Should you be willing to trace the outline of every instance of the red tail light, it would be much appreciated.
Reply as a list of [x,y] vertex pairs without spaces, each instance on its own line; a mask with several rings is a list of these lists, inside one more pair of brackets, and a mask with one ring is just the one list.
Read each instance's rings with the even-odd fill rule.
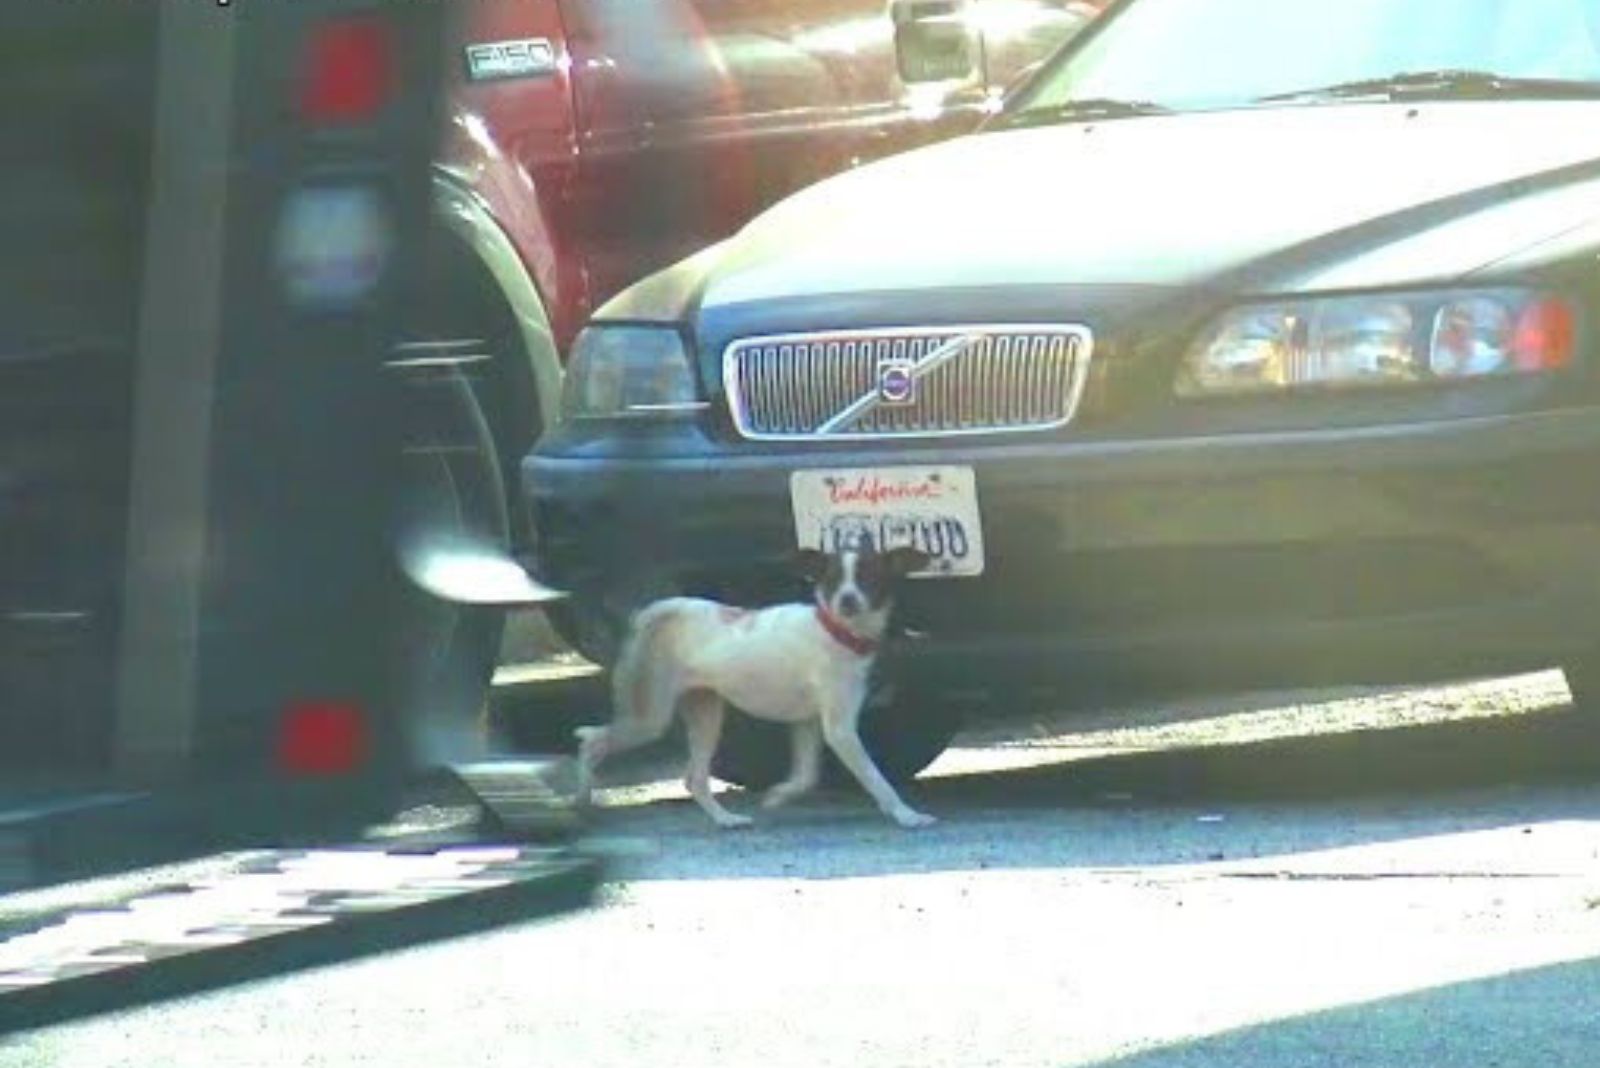
[[1524,308],[1518,318],[1514,333],[1513,348],[1518,368],[1531,371],[1559,369],[1571,364],[1574,351],[1575,331],[1574,315],[1570,304],[1558,299],[1548,298],[1536,301]]
[[388,26],[377,18],[363,17],[326,23],[316,28],[308,39],[300,89],[300,107],[303,118],[314,124],[347,124],[371,121],[383,108],[393,91],[394,71],[393,43]]
[[357,769],[366,760],[369,749],[366,717],[359,705],[330,701],[295,703],[286,708],[280,722],[277,756],[279,769],[293,775],[319,777],[347,774]]

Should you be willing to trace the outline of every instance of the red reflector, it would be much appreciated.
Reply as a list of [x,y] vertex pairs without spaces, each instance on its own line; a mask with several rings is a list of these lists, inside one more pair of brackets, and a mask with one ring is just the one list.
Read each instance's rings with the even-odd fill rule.
[[303,117],[313,123],[353,123],[372,119],[384,107],[393,87],[393,50],[388,26],[375,18],[359,18],[326,23],[314,31],[308,41],[300,91],[300,106]]
[[1513,352],[1518,368],[1529,371],[1549,370],[1567,366],[1572,362],[1575,330],[1573,310],[1565,301],[1546,297],[1525,307],[1518,317],[1513,338]]
[[348,773],[354,770],[365,760],[368,750],[366,719],[361,707],[351,704],[328,701],[296,703],[286,709],[281,720],[277,757],[280,770],[296,775],[327,776]]

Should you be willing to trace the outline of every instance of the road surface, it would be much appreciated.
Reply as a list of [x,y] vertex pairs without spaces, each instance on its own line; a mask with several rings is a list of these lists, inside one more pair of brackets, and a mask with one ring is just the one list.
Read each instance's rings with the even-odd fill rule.
[[1558,673],[1450,689],[1370,694],[1293,694],[1113,710],[1076,721],[1019,723],[968,737],[915,787],[915,802],[942,819],[929,831],[901,832],[851,792],[813,799],[742,832],[713,831],[676,782],[674,760],[656,754],[617,772],[590,824],[590,844],[614,855],[612,878],[595,909],[0,1039],[0,1067],[74,1068],[163,1065],[600,1066],[1116,1065],[1131,1068],[1600,1065],[1600,733],[1570,708]]

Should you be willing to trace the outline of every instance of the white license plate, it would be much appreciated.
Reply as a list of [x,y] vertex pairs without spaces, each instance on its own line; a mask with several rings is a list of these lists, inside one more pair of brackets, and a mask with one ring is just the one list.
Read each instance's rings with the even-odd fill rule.
[[974,470],[967,466],[942,465],[795,471],[791,476],[790,485],[797,546],[835,550],[867,534],[881,551],[909,544],[932,555],[933,563],[922,575],[977,576],[984,571],[984,549]]

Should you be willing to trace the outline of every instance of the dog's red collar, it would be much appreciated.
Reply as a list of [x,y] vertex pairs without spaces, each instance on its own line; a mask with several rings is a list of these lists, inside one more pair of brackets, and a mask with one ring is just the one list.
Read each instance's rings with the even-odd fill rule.
[[876,640],[864,637],[852,631],[820,603],[814,606],[817,620],[825,632],[838,643],[857,655],[864,657],[874,654],[877,650],[879,644]]

